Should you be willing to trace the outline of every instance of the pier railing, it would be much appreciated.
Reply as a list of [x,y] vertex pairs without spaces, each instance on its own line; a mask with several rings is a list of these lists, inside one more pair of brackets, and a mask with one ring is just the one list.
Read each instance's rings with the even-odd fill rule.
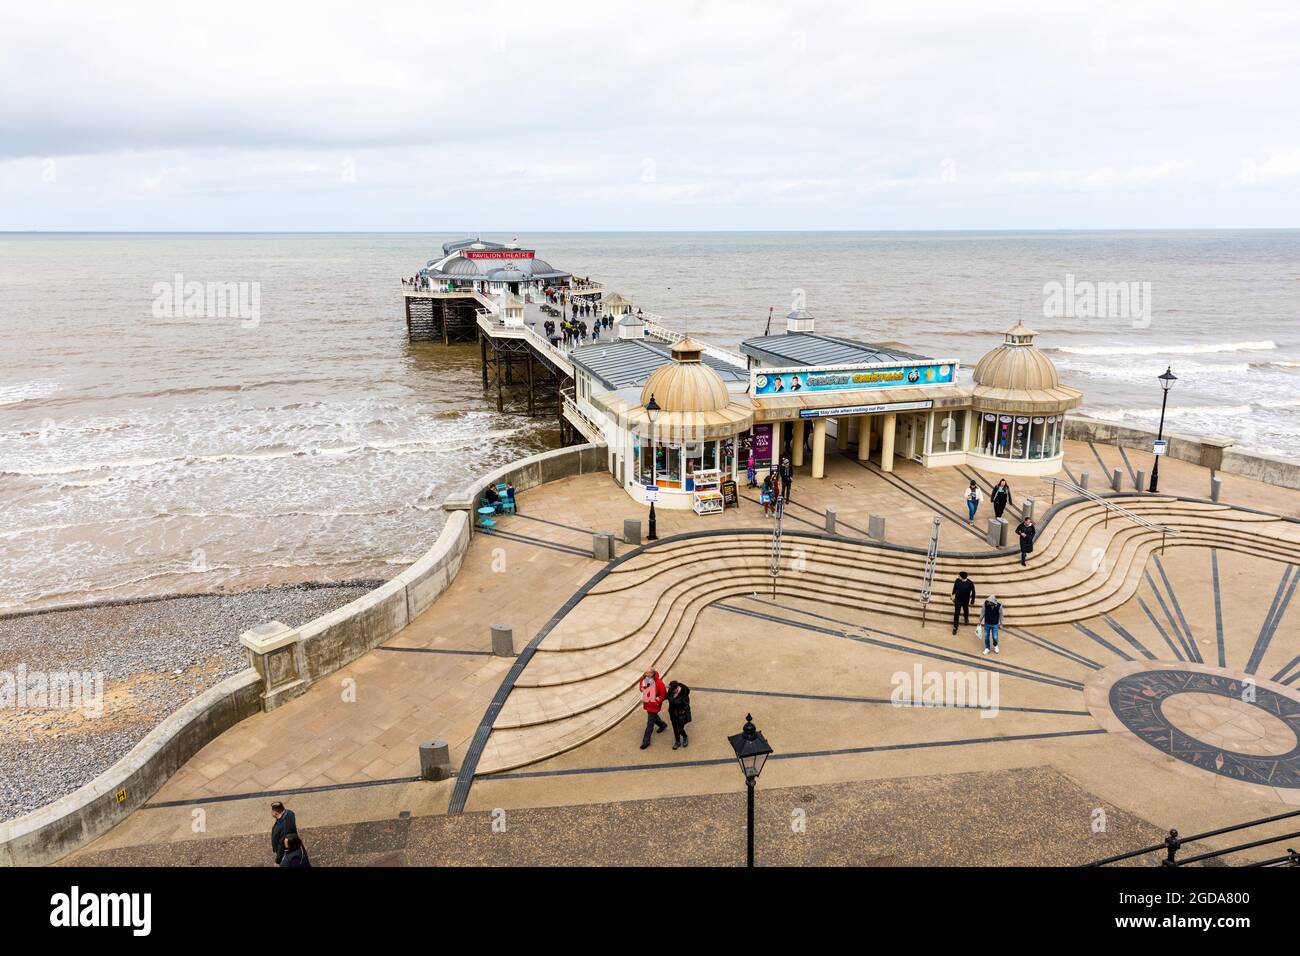
[[566,351],[551,344],[544,334],[540,333],[530,324],[515,325],[507,324],[498,315],[481,309],[477,314],[477,325],[492,338],[516,338],[525,340],[537,351],[542,354],[567,376],[573,376],[573,366]]
[[[643,321],[650,336],[669,343],[680,341],[686,337],[685,333],[668,327],[663,322],[663,316],[656,313],[643,312],[636,316]],[[743,369],[748,367],[747,359],[743,355],[701,342],[703,352],[724,363]]]
[[604,436],[602,430],[598,424],[581,411],[575,398],[571,387],[561,388],[561,394],[563,401],[563,409],[566,417],[584,436],[588,441],[600,443],[604,441]]

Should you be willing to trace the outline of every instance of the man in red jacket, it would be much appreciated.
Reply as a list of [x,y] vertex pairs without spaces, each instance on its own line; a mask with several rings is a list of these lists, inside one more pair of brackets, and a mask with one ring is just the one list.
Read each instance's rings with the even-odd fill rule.
[[668,692],[658,672],[651,668],[646,671],[639,683],[643,707],[647,714],[647,722],[640,749],[649,748],[652,732],[662,732],[668,727],[658,713]]

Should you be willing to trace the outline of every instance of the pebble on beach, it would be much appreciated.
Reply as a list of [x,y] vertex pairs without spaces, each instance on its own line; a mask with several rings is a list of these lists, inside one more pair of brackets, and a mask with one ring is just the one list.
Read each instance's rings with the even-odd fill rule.
[[21,664],[29,672],[70,672],[103,674],[103,714],[87,714],[79,710],[0,707],[0,821],[20,816],[75,791],[117,761],[167,716],[200,693],[249,665],[238,635],[272,619],[296,627],[354,600],[372,588],[373,584],[339,586],[303,585],[220,595],[187,596],[0,618],[0,673],[16,674]]

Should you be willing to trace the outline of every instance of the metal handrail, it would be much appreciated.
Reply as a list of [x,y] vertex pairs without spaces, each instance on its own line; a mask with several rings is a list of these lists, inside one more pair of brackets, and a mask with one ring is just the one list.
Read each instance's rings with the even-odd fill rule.
[[1290,833],[1275,837],[1258,840],[1180,860],[1175,859],[1177,852],[1184,846],[1192,842],[1300,816],[1300,809],[1289,812],[1236,824],[1187,837],[1180,837],[1176,829],[1172,829],[1162,843],[1088,863],[1085,867],[1097,867],[1133,858],[1154,852],[1165,851],[1166,857],[1161,863],[1165,866],[1181,866],[1297,837],[1300,833]]
[[1180,533],[1179,529],[1155,523],[1115,503],[1111,499],[1105,498],[1069,480],[1052,477],[1041,477],[1043,481],[1053,486],[1053,504],[1057,487],[1063,487],[1077,495],[1102,504],[1106,511],[1106,525],[1112,512],[1150,530],[1159,532],[1162,536],[1162,549],[1164,535],[1176,535]]

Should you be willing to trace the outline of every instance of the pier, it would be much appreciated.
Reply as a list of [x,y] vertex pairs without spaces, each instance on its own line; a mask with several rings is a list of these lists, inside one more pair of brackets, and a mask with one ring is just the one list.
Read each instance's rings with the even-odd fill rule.
[[[574,302],[592,311],[587,317],[593,327],[597,316],[612,316],[618,321],[631,314],[631,303],[600,283],[557,269],[514,241],[502,244],[476,238],[445,242],[441,258],[429,260],[419,274],[402,280],[402,295],[409,342],[440,342],[445,345],[479,342],[483,389],[495,389],[498,412],[557,417],[562,445],[602,440],[599,422],[581,409],[575,393],[574,365],[569,355],[574,345],[544,331],[549,320],[559,325]],[[658,316],[638,313],[636,336],[669,345],[683,335],[666,327]],[[743,356],[709,348],[711,352],[743,370],[747,364]],[[617,329],[609,329],[605,337],[621,334]]]

